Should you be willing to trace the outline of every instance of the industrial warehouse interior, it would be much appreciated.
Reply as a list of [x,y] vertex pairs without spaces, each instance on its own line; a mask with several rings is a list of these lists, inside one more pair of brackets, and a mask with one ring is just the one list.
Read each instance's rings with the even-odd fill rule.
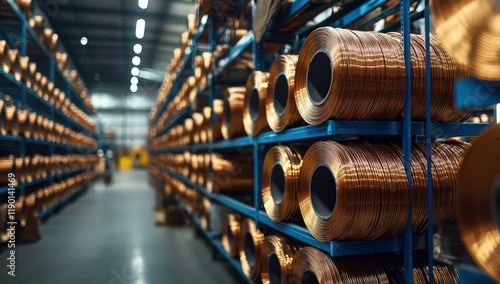
[[0,283],[83,284],[230,283],[299,284],[363,283],[404,284],[500,284],[500,21],[499,0],[247,0],[0,0]]

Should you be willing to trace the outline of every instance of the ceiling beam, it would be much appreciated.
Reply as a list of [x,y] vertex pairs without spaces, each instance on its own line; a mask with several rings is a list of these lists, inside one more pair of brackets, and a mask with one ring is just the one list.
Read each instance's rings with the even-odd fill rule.
[[158,20],[162,22],[166,20],[166,19],[174,21],[183,21],[187,24],[187,17],[184,15],[169,15],[165,18],[164,12],[157,12],[149,10],[133,10],[119,9],[96,7],[80,6],[72,5],[69,8],[68,5],[60,5],[59,12],[72,12],[82,14],[92,14],[109,15],[113,15],[131,17],[135,17],[139,16],[143,17],[147,19],[154,19]]
[[[87,34],[86,36],[88,39],[88,44],[84,47],[91,47],[93,43],[98,42],[98,43],[107,42],[112,42],[116,47],[116,43],[123,43],[129,45],[131,49],[135,43],[141,43],[145,49],[148,44],[153,44],[153,48],[156,44],[165,45],[172,45],[170,46],[180,47],[180,40],[176,41],[178,42],[161,40],[158,38],[146,39],[144,38],[139,41],[133,37],[129,37],[125,38],[117,34],[116,33],[117,37],[111,36],[92,36],[92,34]],[[70,44],[82,45],[80,42],[81,36],[72,34],[60,33],[61,39],[65,45]]]
[[[81,28],[90,30],[105,31],[115,31],[123,28],[123,25],[113,24],[96,24],[92,22],[82,22],[80,25],[72,21],[63,21],[53,20],[52,22],[53,26],[59,27],[57,26],[63,27],[66,29],[77,28]],[[164,27],[157,27],[151,28],[147,27],[147,32],[153,33],[157,33],[159,31],[164,31]],[[125,27],[130,30],[135,30],[135,22],[127,22]],[[165,22],[170,23],[168,24],[173,24],[171,20],[168,17]],[[179,25],[184,25],[187,30],[187,25],[179,22]],[[179,39],[179,37],[176,38]]]

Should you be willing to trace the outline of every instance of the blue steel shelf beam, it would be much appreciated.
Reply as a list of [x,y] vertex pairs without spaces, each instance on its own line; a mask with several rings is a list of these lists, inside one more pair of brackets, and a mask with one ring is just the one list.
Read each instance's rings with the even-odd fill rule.
[[213,77],[218,77],[219,74],[227,67],[240,55],[248,48],[249,48],[254,40],[254,38],[253,31],[249,31],[246,35],[237,42],[226,57],[220,60],[216,69],[212,74]]
[[462,108],[480,108],[489,106],[494,105],[500,103],[500,81],[490,81],[482,80],[475,78],[468,78],[460,80],[456,84],[455,91],[457,107]]

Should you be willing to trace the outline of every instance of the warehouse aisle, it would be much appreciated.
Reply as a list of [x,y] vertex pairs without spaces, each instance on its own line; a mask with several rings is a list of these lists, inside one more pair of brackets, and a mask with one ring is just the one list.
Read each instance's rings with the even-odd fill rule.
[[199,283],[239,283],[243,279],[225,262],[213,262],[210,248],[202,238],[195,238],[193,228],[189,226],[179,228],[165,227],[155,227],[154,222],[154,192],[148,185],[147,171],[135,170],[127,172],[117,173],[114,177],[115,183],[108,188],[100,181],[95,183],[93,188],[76,201],[68,205],[45,222],[42,227],[42,238],[38,243],[19,246],[16,251],[16,277],[8,277],[5,265],[6,251],[1,252],[0,283],[78,283],[113,284]]

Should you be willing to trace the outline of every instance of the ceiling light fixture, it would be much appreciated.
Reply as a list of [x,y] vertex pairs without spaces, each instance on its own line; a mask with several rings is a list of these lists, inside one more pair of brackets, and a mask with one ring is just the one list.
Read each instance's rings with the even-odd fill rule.
[[139,56],[134,56],[132,59],[132,63],[136,66],[140,65],[141,60]]
[[88,41],[89,40],[85,37],[82,37],[80,41],[81,45],[85,46],[86,44],[87,46]]
[[134,76],[138,76],[140,71],[139,72],[139,68],[135,67],[134,66],[131,70],[131,74]]
[[133,48],[133,49],[136,54],[140,54],[142,51],[142,45],[140,44],[135,44]]
[[131,84],[134,85],[138,85],[139,79],[136,77],[132,77],[131,80]]
[[145,31],[145,25],[146,23],[144,19],[138,19],[136,25],[136,36],[138,39],[142,39],[144,37]]
[[137,93],[138,87],[137,85],[136,85],[131,85],[130,88],[131,92],[135,93],[136,91]]
[[148,0],[138,0],[138,6],[142,9],[147,9],[148,5]]

